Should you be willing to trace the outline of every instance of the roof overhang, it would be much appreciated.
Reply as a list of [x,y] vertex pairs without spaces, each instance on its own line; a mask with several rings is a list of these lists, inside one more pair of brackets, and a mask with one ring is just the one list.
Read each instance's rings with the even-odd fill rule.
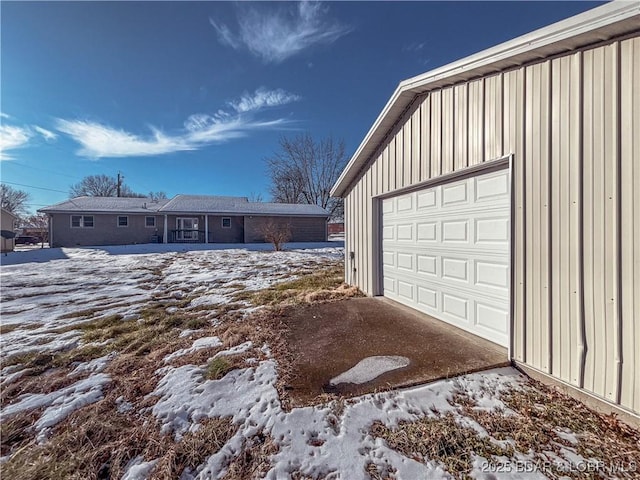
[[404,81],[400,83],[336,182],[331,191],[331,196],[342,197],[361,171],[384,143],[387,136],[404,113],[418,96],[439,88],[495,73],[553,56],[572,51],[615,38],[640,31],[640,1],[614,1],[583,13],[534,31],[478,53]]

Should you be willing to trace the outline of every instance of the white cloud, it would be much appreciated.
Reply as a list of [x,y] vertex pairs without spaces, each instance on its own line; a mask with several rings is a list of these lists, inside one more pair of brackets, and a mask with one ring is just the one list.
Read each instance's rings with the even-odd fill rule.
[[9,119],[10,117],[9,115],[3,112],[0,112],[0,118],[2,118]]
[[166,136],[158,130],[152,130],[151,134],[145,138],[95,122],[78,120],[76,121],[57,119],[57,129],[71,137],[83,147],[77,153],[91,158],[112,157],[146,156],[186,150],[193,150],[195,147],[188,144],[183,138]]
[[37,132],[47,141],[51,141],[56,140],[57,136],[56,134],[48,130],[43,128],[36,125],[32,125],[33,129]]
[[330,44],[351,31],[351,27],[343,25],[334,20],[326,19],[328,8],[317,2],[299,2],[295,11],[289,4],[285,7],[249,7],[242,5],[238,5],[238,30],[235,34],[228,26],[210,19],[210,23],[216,29],[220,43],[239,49],[243,46],[255,55],[260,57],[266,62],[278,63],[307,49],[317,44]]
[[151,126],[148,135],[138,135],[93,121],[57,119],[56,129],[66,134],[82,146],[77,154],[91,158],[142,156],[151,156],[183,151],[196,150],[210,144],[222,142],[246,136],[250,131],[282,127],[291,122],[283,118],[268,120],[255,119],[253,114],[264,108],[278,106],[298,100],[298,96],[279,89],[271,91],[260,87],[253,95],[245,94],[238,101],[228,102],[235,112],[230,113],[224,110],[218,110],[215,114],[198,113],[190,116],[184,121],[183,129],[173,135],[167,134]]
[[33,133],[27,128],[7,125],[0,125],[0,160],[6,160],[14,158],[6,151],[23,147],[27,145]]
[[248,112],[258,110],[267,107],[271,107],[280,106],[300,100],[300,96],[287,92],[281,89],[272,90],[268,90],[264,88],[258,88],[254,94],[245,93],[238,101],[230,103],[234,110],[240,113]]

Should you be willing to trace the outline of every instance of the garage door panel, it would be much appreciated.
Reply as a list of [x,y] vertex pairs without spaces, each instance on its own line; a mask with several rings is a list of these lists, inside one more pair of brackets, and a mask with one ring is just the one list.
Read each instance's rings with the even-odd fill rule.
[[424,274],[434,276],[438,274],[437,266],[438,262],[438,257],[431,255],[421,255],[417,254],[417,272],[420,274]]
[[457,283],[459,282],[468,283],[469,281],[469,260],[462,258],[456,258],[444,256],[442,258],[442,279],[451,280]]
[[396,226],[396,239],[399,241],[413,241],[414,239],[413,235],[414,229],[414,224],[401,224]]
[[510,224],[509,219],[497,217],[492,217],[488,218],[475,218],[475,243],[481,245],[485,244],[490,245],[499,245],[504,246],[508,245],[509,238]]
[[442,297],[442,309],[443,313],[455,317],[456,319],[465,323],[470,323],[469,312],[469,300],[459,296],[443,292]]
[[441,189],[441,203],[443,207],[468,203],[469,197],[469,185],[468,181],[463,183],[456,183],[440,187]]
[[432,209],[436,208],[437,194],[435,190],[430,191],[421,193],[417,193],[417,209],[419,210]]
[[425,222],[423,223],[417,223],[417,240],[427,242],[436,242],[438,239],[438,222]]
[[[510,270],[510,204],[508,171],[492,173],[383,200],[383,249],[384,294],[393,299],[502,345],[506,345],[508,341]],[[395,207],[402,204],[403,211]]]
[[508,199],[509,195],[509,179],[506,171],[501,171],[494,174],[488,174],[474,179],[475,185],[475,203],[491,202],[503,199]]
[[469,220],[447,220],[442,222],[442,243],[446,245],[452,243],[469,243]]
[[501,263],[485,260],[475,260],[475,285],[486,288],[499,290],[505,294],[508,293],[510,277],[509,276],[509,267],[507,262]]

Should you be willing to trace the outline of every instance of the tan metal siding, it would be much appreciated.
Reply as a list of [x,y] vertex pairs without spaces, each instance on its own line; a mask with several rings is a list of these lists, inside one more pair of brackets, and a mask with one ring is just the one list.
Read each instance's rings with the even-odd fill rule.
[[421,172],[420,181],[428,180],[431,176],[431,152],[430,148],[431,144],[431,126],[430,122],[431,116],[431,97],[429,96],[423,100],[420,110],[421,112],[419,136],[421,159]]
[[455,124],[455,108],[454,103],[453,86],[442,90],[442,127],[441,153],[441,174],[449,173],[455,171],[454,154]]
[[524,66],[462,84],[431,91],[412,108],[347,196],[347,246],[356,252],[358,275],[355,283],[370,294],[374,293],[376,256],[372,242],[375,235],[372,202],[374,196],[513,153],[512,299],[513,327],[512,356],[516,360],[640,414],[640,214],[640,92],[640,40],[636,37]]
[[621,286],[623,355],[620,403],[640,413],[640,243],[640,134],[640,77],[640,37],[622,42],[621,47],[621,220]]
[[581,124],[581,54],[556,59],[552,63],[552,107],[551,116],[553,127],[551,135],[552,157],[551,184],[552,275],[553,294],[552,299],[552,318],[563,321],[553,321],[552,374],[577,386],[580,382],[582,357],[584,350],[581,333],[582,309],[581,294],[581,247],[582,235],[580,218],[582,205],[581,192],[581,131],[572,126]]
[[513,188],[513,217],[514,221],[512,245],[512,273],[514,281],[512,288],[513,331],[512,335],[513,355],[516,360],[525,361],[527,353],[526,347],[527,335],[524,322],[526,309],[525,282],[526,266],[525,262],[527,242],[525,232],[525,199],[523,186],[525,182],[524,153],[524,112],[525,96],[524,67],[504,74],[503,84],[504,128],[503,138],[504,144],[503,151],[512,153],[514,157],[512,166]]
[[469,136],[468,128],[468,104],[467,83],[454,87],[454,105],[453,109],[454,115],[454,126],[455,130],[452,134],[454,145],[454,170],[459,170],[469,165],[467,156]]
[[[617,217],[618,149],[617,132],[618,100],[617,95],[618,43],[585,52],[584,60],[584,223],[585,315],[588,345],[585,369],[584,387],[612,400],[616,398],[618,373],[617,364],[619,360],[618,327],[618,222]],[[602,371],[607,371],[608,375],[602,375]]]
[[[477,148],[483,148],[482,157],[482,161],[498,158],[504,155],[503,146],[503,75],[494,75],[483,80],[483,89],[484,99],[481,111],[484,113],[483,126],[484,139],[481,139]],[[482,155],[479,151],[476,155]]]
[[525,199],[527,207],[525,218],[526,232],[529,241],[526,250],[526,297],[527,306],[525,319],[527,330],[527,340],[528,363],[549,374],[550,363],[549,340],[549,237],[549,172],[550,82],[550,73],[549,62],[532,65],[526,69],[526,96],[525,114],[526,130],[525,155]]
[[484,162],[484,117],[485,113],[484,100],[484,79],[470,82],[468,94],[468,152],[467,165],[473,165]]

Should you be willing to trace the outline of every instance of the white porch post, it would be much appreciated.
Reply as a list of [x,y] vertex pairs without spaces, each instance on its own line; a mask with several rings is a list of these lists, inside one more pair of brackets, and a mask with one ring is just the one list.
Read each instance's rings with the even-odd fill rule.
[[205,214],[205,244],[209,243],[208,242],[208,214]]
[[165,213],[164,218],[164,243],[168,243],[168,217]]

